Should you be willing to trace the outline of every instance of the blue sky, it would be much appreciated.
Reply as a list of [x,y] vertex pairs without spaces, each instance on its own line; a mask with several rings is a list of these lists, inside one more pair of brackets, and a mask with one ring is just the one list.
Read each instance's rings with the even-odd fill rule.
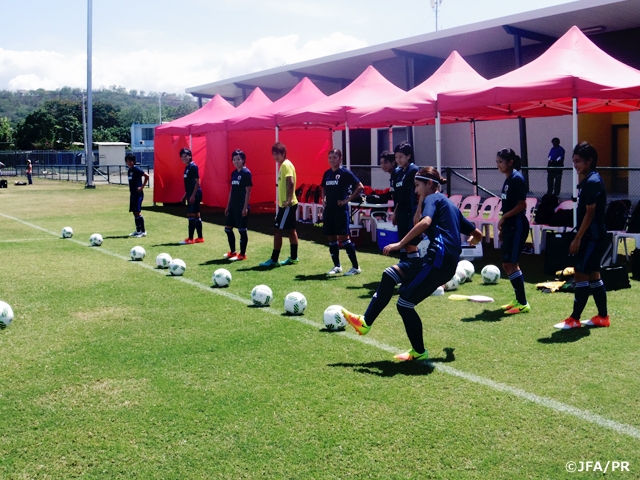
[[[183,0],[179,2],[163,0],[93,0],[93,88],[117,86],[149,92],[184,93],[185,88],[226,78],[434,31],[435,15],[428,0],[323,0]],[[86,38],[87,0],[8,0],[2,7],[3,24],[0,33],[0,89],[55,89],[63,86],[86,87]],[[451,28],[568,2],[564,0],[443,0],[440,8],[439,29]]]

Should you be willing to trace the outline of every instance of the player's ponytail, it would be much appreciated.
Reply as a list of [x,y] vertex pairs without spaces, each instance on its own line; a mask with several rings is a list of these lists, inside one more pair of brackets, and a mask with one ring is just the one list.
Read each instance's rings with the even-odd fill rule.
[[497,152],[497,156],[503,159],[508,162],[511,161],[513,162],[512,166],[514,170],[521,170],[521,159],[515,152],[515,151],[510,148],[505,148]]

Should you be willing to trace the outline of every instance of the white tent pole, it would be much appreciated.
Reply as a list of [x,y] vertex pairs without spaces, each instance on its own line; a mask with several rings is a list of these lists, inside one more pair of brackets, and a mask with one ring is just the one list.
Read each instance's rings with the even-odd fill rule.
[[391,125],[388,130],[389,151],[392,152],[393,152],[394,147],[393,142],[393,128]]
[[470,123],[471,143],[472,166],[473,189],[474,195],[478,195],[477,182],[477,163],[476,159],[475,138],[475,121],[472,120]]
[[[278,167],[278,163],[274,161],[275,165],[276,191],[275,190],[276,196],[275,195],[276,202],[275,200],[276,206],[276,212],[278,208],[278,187],[277,183],[278,179],[278,172],[279,174]],[[276,143],[279,142],[279,128],[276,124],[275,131],[275,139]]]
[[[570,159],[574,158],[572,154],[574,146],[578,144],[578,124],[577,99],[575,96],[573,99],[572,118],[573,140],[573,147],[572,145],[571,150]],[[572,198],[575,199],[577,198],[577,192],[578,176],[576,171],[573,167],[572,172]],[[573,223],[574,227],[577,226],[577,203],[574,199],[573,218]]]
[[190,133],[189,138],[189,149],[192,150],[192,136]]
[[349,123],[345,122],[346,144],[346,161],[347,163],[346,168],[349,169],[351,168],[351,164],[350,145],[350,136],[348,124]]
[[441,175],[443,173],[441,169],[442,165],[441,156],[441,122],[440,113],[437,111],[435,127],[436,145],[436,168]]

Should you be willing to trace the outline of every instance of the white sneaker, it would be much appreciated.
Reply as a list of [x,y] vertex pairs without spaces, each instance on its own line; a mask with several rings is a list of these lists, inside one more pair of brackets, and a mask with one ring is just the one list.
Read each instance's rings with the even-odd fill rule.
[[139,233],[135,236],[140,237],[146,237],[147,235],[147,233],[145,232],[137,232]]
[[350,276],[357,275],[361,273],[361,270],[362,269],[353,267],[345,273],[344,272],[344,276]]
[[343,271],[341,266],[336,266],[328,272],[327,271],[327,275],[336,275],[342,273],[342,271]]

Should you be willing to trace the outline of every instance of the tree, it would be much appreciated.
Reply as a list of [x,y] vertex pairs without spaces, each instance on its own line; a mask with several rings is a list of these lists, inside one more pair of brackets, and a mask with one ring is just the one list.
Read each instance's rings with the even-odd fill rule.
[[58,128],[55,117],[43,109],[39,109],[27,115],[24,121],[17,125],[15,137],[17,147],[21,149],[26,149],[41,148],[48,149],[53,148],[57,139]]
[[0,150],[7,150],[12,148],[13,132],[8,117],[0,117]]

